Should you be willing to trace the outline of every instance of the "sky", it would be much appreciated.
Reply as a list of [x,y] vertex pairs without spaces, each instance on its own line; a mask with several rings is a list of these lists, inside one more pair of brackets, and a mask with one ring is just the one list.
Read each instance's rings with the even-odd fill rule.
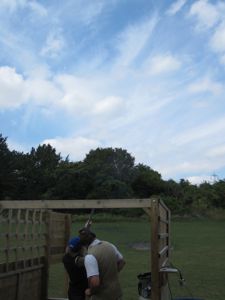
[[68,154],[71,161],[81,161],[91,149],[111,147],[126,149],[135,159],[135,164],[142,163],[159,172],[164,180],[171,179],[178,181],[182,178],[196,184],[206,181],[225,178],[225,1],[205,0],[79,0],[0,0],[0,133],[7,138],[9,149],[27,152],[41,144],[50,144],[65,158]]

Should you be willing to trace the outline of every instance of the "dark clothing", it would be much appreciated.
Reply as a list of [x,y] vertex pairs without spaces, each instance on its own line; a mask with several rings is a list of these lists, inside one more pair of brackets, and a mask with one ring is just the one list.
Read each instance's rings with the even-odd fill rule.
[[75,263],[75,258],[77,257],[73,257],[68,253],[63,256],[63,263],[66,270],[69,276],[70,281],[69,283],[68,296],[69,300],[84,300],[85,298],[85,291],[88,287],[88,283],[87,278],[86,271],[84,266],[80,267],[78,267]]

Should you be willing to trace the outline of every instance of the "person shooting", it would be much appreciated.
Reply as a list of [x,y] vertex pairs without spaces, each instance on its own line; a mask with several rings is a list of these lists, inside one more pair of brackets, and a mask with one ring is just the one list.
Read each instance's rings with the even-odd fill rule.
[[69,277],[68,298],[70,300],[85,300],[85,291],[88,287],[88,284],[86,272],[84,265],[84,257],[86,250],[82,245],[79,237],[74,237],[69,241],[64,255],[62,260]]
[[90,230],[90,227],[85,227],[79,230],[79,235],[81,243],[87,247],[88,247],[87,254],[84,259],[84,263],[87,275],[88,281],[88,287],[85,291],[86,296],[90,298],[87,299],[96,300],[120,300],[122,296],[122,292],[120,284],[118,275],[125,265],[125,261],[122,255],[116,247],[112,244],[106,241],[102,241],[96,238],[96,234]]

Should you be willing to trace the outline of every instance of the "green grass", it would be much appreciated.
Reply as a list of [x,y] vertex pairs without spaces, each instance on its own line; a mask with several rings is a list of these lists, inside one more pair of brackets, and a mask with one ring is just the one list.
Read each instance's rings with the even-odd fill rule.
[[[191,290],[193,295],[201,297],[207,300],[221,300],[225,298],[225,221],[211,221],[207,220],[201,221],[195,221],[178,222],[172,222],[172,244],[174,248],[172,255],[172,261],[182,270],[188,286]],[[176,292],[184,293],[185,289],[178,288],[178,285],[174,284]],[[172,282],[174,282],[174,278],[172,278]]]
[[[181,220],[172,222],[172,263],[181,270],[186,282],[186,287],[180,287],[178,283],[178,276],[174,274],[170,274],[170,284],[173,296],[191,296],[187,289],[196,297],[200,297],[206,300],[225,300],[225,221],[195,220]],[[150,256],[149,251],[139,250],[135,250],[130,246],[134,243],[150,241],[150,227],[148,222],[141,219],[137,219],[132,222],[131,220],[122,222],[122,221],[102,223],[96,223],[92,226],[98,237],[110,241],[116,245],[123,254],[127,263],[124,270],[121,272],[120,277],[124,295],[123,300],[138,300],[137,289],[137,274],[150,271]],[[51,266],[49,292],[50,296],[63,296],[64,284],[64,272],[62,264]],[[73,225],[72,235],[76,235],[78,230],[85,223],[81,222]]]

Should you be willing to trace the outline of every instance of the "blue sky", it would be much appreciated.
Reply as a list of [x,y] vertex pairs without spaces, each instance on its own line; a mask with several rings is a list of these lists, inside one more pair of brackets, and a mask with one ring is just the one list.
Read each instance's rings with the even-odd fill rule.
[[144,163],[161,173],[164,179],[178,180],[184,178],[196,183],[211,179],[214,173],[221,179],[225,178],[225,21],[225,1],[187,0],[170,1],[165,0],[0,0],[0,110],[1,132],[8,140],[9,148],[26,152],[40,144],[49,143],[64,156],[68,155],[72,161],[82,160],[89,151],[98,147],[120,147],[125,149],[135,157],[137,163]]

